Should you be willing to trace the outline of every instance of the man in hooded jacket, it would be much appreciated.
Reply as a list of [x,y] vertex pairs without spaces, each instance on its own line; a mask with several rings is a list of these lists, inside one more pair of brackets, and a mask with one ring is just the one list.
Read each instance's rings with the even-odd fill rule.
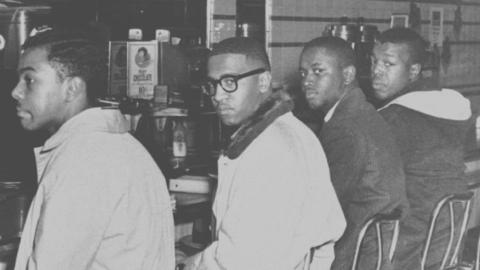
[[[379,111],[389,125],[400,149],[405,168],[407,197],[410,205],[411,211],[401,223],[399,240],[396,258],[396,269],[418,269],[420,265],[421,253],[428,229],[430,216],[437,202],[447,194],[466,192],[467,187],[464,177],[464,143],[466,135],[472,124],[470,102],[456,91],[449,89],[440,89],[436,83],[421,76],[422,65],[425,54],[425,42],[416,32],[405,28],[394,28],[384,32],[378,37],[378,41],[374,48],[372,59],[372,84],[376,98],[383,103]],[[437,269],[441,261],[445,243],[448,239],[449,218],[445,208],[439,218],[428,257],[427,268]]]

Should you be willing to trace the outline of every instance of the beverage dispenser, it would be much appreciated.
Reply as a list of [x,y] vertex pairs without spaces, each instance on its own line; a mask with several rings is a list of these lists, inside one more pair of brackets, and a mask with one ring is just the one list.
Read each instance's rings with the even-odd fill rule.
[[22,7],[6,7],[0,8],[0,61],[2,69],[16,69],[18,60],[21,50],[21,46],[34,28],[41,25],[47,24],[49,21],[51,12],[51,8],[47,6],[26,6]]

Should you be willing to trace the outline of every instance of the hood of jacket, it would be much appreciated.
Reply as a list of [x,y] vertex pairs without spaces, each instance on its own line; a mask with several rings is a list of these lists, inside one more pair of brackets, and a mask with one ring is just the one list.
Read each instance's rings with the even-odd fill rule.
[[422,113],[428,115],[438,118],[456,121],[464,121],[469,119],[472,114],[470,105],[470,101],[457,91],[450,89],[433,89],[428,82],[428,80],[421,79],[408,87],[411,88],[407,93],[396,98],[383,107],[378,110],[380,110],[393,104],[397,104]]
[[262,103],[256,112],[243,123],[231,137],[231,140],[225,152],[225,154],[228,158],[233,159],[237,158],[253,141],[257,137],[277,118],[293,109],[294,105],[293,101],[288,94],[282,91],[275,92]]

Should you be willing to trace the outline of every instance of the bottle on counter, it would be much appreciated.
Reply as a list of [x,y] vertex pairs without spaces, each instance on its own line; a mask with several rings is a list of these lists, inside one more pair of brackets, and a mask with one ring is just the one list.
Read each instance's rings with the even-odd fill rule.
[[176,158],[184,158],[187,156],[186,129],[182,120],[176,120],[175,122],[174,120],[173,135],[173,156]]

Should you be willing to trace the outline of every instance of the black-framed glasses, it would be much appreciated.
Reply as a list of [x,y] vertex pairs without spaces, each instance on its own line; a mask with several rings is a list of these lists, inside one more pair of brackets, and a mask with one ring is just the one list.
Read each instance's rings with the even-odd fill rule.
[[263,68],[258,68],[241,74],[235,75],[227,74],[223,75],[217,80],[209,78],[207,80],[202,87],[203,92],[207,95],[212,96],[216,94],[217,85],[220,84],[223,90],[228,93],[231,93],[236,91],[238,87],[238,80],[247,77],[254,75],[259,74],[267,70]]

